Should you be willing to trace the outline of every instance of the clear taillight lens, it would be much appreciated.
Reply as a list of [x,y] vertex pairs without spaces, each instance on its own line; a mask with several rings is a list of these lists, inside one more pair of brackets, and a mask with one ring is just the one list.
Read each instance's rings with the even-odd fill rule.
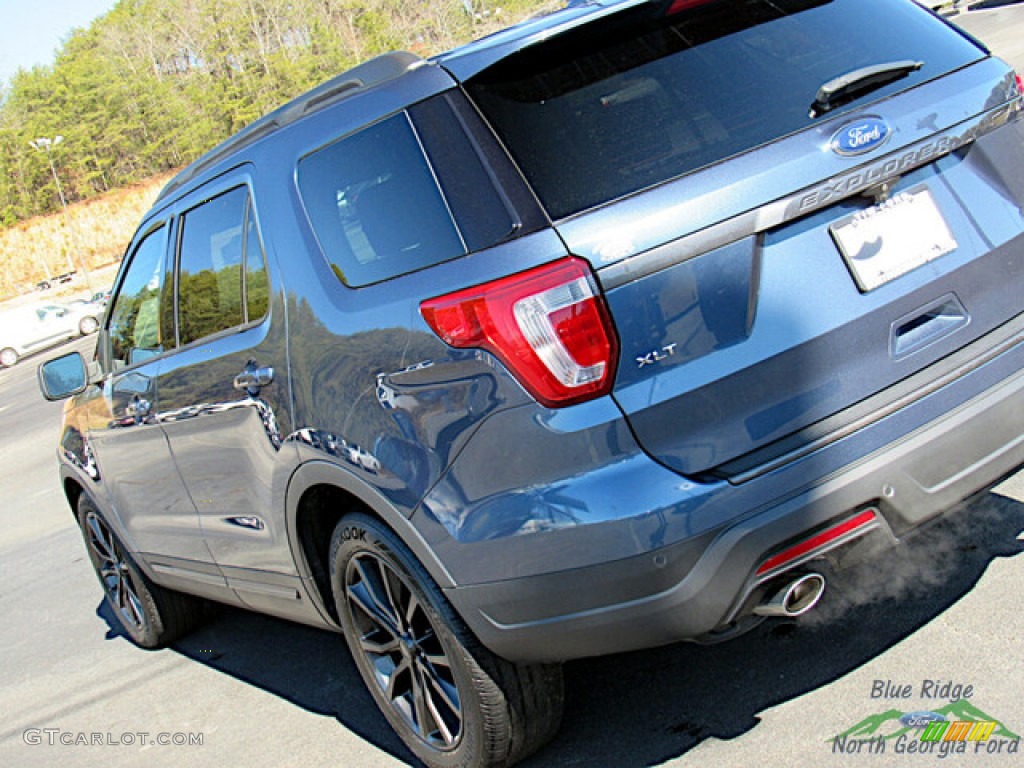
[[577,258],[568,258],[538,268],[423,302],[420,313],[440,338],[453,347],[486,349],[500,359],[537,400],[550,407],[559,407],[606,394],[611,389],[618,351],[617,337],[606,305],[587,262]]

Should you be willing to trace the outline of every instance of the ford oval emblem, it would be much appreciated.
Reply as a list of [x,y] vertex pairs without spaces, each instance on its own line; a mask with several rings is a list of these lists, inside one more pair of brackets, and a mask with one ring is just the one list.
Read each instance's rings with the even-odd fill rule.
[[919,711],[904,714],[899,718],[899,722],[906,727],[915,728],[923,728],[932,722],[942,722],[946,720],[945,715],[930,711]]
[[854,156],[869,152],[881,146],[888,140],[891,132],[889,126],[884,120],[874,117],[865,117],[845,125],[832,136],[831,147],[837,154],[845,156]]

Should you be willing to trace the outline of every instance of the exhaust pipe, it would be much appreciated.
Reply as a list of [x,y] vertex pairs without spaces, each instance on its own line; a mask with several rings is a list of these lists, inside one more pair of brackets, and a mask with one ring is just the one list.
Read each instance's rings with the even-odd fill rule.
[[761,616],[772,617],[794,617],[804,614],[816,605],[824,591],[825,585],[825,578],[817,573],[806,573],[784,584],[767,600],[754,608],[754,613]]

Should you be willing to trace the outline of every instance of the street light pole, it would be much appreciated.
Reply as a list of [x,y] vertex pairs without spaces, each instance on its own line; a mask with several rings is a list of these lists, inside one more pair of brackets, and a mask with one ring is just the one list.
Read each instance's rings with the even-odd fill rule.
[[[63,135],[58,135],[53,138],[41,137],[29,142],[30,146],[37,150],[45,150],[51,172],[54,179],[71,239],[71,245],[67,254],[67,260],[71,273],[77,269],[71,252],[79,247],[79,241],[71,218],[63,191],[53,160],[51,151],[53,147],[63,141]],[[81,269],[88,291],[92,293],[92,286],[88,270],[83,258]]]

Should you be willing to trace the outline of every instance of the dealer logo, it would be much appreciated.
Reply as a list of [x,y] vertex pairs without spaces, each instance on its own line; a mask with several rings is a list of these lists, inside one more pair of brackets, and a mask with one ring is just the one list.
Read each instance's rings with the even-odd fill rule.
[[[927,680],[919,687],[920,697],[926,700],[942,698],[938,692],[956,694],[956,699],[938,707],[905,711],[893,708],[870,715],[827,741],[832,753],[845,755],[924,754],[942,758],[952,754],[991,755],[1020,755],[1020,737],[998,719],[990,715],[968,700],[974,693],[974,687],[950,684],[941,685],[942,681]],[[876,681],[871,690],[871,698],[908,699],[916,692],[913,685],[894,685],[889,681]]]

